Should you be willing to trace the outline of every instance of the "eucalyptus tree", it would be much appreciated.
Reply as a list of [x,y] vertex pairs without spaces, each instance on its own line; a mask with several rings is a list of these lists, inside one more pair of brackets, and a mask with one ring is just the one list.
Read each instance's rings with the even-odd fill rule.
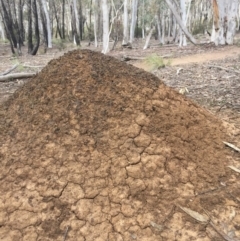
[[239,5],[239,1],[237,0],[230,0],[226,1],[222,0],[213,0],[213,11],[214,15],[213,17],[214,19],[213,24],[212,41],[217,45],[222,44],[220,45],[229,44],[233,44],[233,40],[235,35],[236,29],[236,20],[238,15]]
[[100,7],[99,2],[100,4],[99,0],[93,0],[93,7],[94,23],[94,46],[97,47],[98,47],[98,32],[99,28],[98,30],[99,18],[99,9]]
[[5,40],[6,38],[3,24],[2,23],[3,21],[0,13],[0,33],[1,39]]
[[172,12],[174,16],[175,17],[177,22],[186,36],[193,44],[197,44],[197,42],[193,36],[188,30],[186,27],[186,22],[183,22],[181,17],[177,11],[177,10],[171,2],[170,0],[165,0],[165,1]]
[[49,12],[48,11],[47,4],[46,0],[41,0],[42,5],[44,13],[46,20],[47,35],[48,43],[47,41],[48,45],[48,48],[52,48],[52,36],[50,22]]
[[21,55],[21,47],[23,44],[24,38],[24,34],[20,31],[23,31],[23,23],[19,21],[23,21],[22,18],[18,18],[22,16],[22,1],[18,0],[18,1],[11,0],[7,1],[5,0],[1,0],[0,5],[0,11],[1,17],[3,21],[4,28],[6,32],[6,35],[10,43],[11,47],[12,53],[15,53],[15,49],[17,49],[19,55],[20,53]]
[[129,37],[129,29],[128,27],[129,23],[128,10],[128,6],[129,2],[128,0],[124,0],[124,9],[123,24],[123,40],[122,44],[125,45],[128,43]]
[[134,39],[135,30],[137,21],[137,12],[138,4],[138,0],[132,0],[131,16],[131,20],[130,33],[129,42],[132,43]]
[[107,53],[109,52],[109,10],[108,1],[106,0],[102,0],[102,11],[103,27],[103,44],[102,53],[106,54]]
[[72,29],[74,41],[77,45],[80,45],[80,32],[79,25],[80,27],[79,22],[79,16],[77,4],[76,0],[73,0],[72,3],[73,3],[72,6],[73,10],[72,8]]
[[[32,55],[36,55],[38,51],[40,43],[40,34],[39,30],[38,7],[39,9],[38,4],[36,0],[29,0],[27,1],[27,5],[28,13],[27,11],[28,17],[28,38],[27,36],[28,42],[28,53]],[[34,35],[35,43],[33,43],[33,31],[32,20],[34,20]]]

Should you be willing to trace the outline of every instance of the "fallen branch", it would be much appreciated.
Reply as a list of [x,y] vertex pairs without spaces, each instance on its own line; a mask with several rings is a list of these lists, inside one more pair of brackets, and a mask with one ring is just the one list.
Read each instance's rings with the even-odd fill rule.
[[32,77],[36,75],[36,73],[14,73],[16,74],[12,74],[1,76],[0,77],[0,82],[7,82],[11,81],[15,79],[28,78]]
[[210,68],[215,68],[227,71],[230,72],[228,71],[233,72],[239,74],[240,74],[240,71],[238,71],[236,70],[223,67],[214,65],[205,65]]
[[30,68],[44,68],[46,66],[34,66],[23,64],[23,67]]
[[[145,57],[130,56],[124,55],[123,57],[122,55],[122,59],[121,57],[122,61],[139,60],[144,60],[147,58]],[[167,55],[157,56],[160,58],[167,58],[172,56],[173,55],[169,54]]]
[[142,57],[128,56],[124,56],[126,55],[122,56],[122,61],[126,61],[135,60],[143,60],[146,58]]
[[233,149],[236,151],[240,152],[240,149],[234,145],[230,143],[226,142],[223,142],[224,144]]
[[17,64],[13,66],[9,69],[1,73],[0,72],[0,76],[3,76],[8,74],[18,67],[20,65],[18,64]]

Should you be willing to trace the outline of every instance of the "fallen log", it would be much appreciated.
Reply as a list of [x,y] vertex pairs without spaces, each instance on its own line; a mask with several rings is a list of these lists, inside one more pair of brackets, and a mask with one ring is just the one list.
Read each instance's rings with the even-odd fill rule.
[[28,78],[32,77],[36,75],[36,73],[13,73],[15,74],[10,74],[2,76],[0,76],[0,82],[8,82],[12,81],[16,79]]

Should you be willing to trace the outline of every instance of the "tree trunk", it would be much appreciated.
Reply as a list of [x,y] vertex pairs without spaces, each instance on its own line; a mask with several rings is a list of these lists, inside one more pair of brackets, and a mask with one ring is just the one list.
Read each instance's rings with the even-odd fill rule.
[[47,27],[46,20],[43,9],[42,5],[41,3],[40,10],[41,20],[42,30],[44,39],[44,43],[45,47],[44,45],[45,53],[47,50],[48,43],[48,39],[47,35],[48,35],[47,31]]
[[34,20],[35,24],[35,33],[36,43],[31,53],[32,55],[36,55],[39,48],[40,42],[40,36],[39,32],[38,17],[37,4],[36,0],[33,0],[33,13],[35,21]]
[[18,43],[16,38],[15,33],[17,33],[17,31],[14,27],[13,19],[12,16],[9,2],[8,1],[6,6],[3,0],[1,0],[1,6],[2,4],[1,13],[5,29],[7,34],[7,38],[9,39],[11,46],[12,53],[16,53],[15,52],[14,48],[17,48]]
[[97,49],[98,45],[98,22],[99,20],[98,18],[99,14],[98,16],[99,1],[97,0],[93,0],[93,4],[94,16],[94,45]]
[[233,43],[234,38],[236,31],[236,20],[238,13],[238,6],[239,8],[238,0],[230,0],[229,3],[228,8],[228,12],[227,17],[228,15],[227,22],[227,27],[226,40],[226,44],[232,45]]
[[157,38],[159,42],[160,44],[161,42],[161,27],[160,18],[159,14],[160,16],[160,12],[159,10],[155,17],[156,18],[157,32]]
[[46,0],[41,0],[43,9],[44,11],[44,13],[46,20],[47,35],[48,41],[48,48],[52,48],[52,38],[51,29],[50,20],[49,13],[47,9],[47,5]]
[[238,1],[236,0],[230,0],[226,1],[222,0],[213,0],[213,12],[214,16],[212,36],[211,35],[211,40],[217,45],[233,44],[233,41],[236,29],[236,20],[238,12]]
[[129,30],[128,25],[128,0],[124,0],[124,13],[123,28],[123,40],[122,45],[126,45],[128,42],[129,33],[128,30]]
[[185,23],[182,22],[181,18],[172,4],[170,0],[165,0],[165,1],[174,15],[176,19],[176,20],[185,34],[186,34],[186,36],[193,44],[197,44],[197,42],[194,37],[190,34],[185,26]]
[[132,0],[132,9],[131,20],[130,33],[130,37],[129,42],[132,43],[134,39],[136,25],[137,19],[137,14],[138,0]]
[[53,8],[56,21],[57,27],[56,25],[57,29],[57,32],[59,35],[62,40],[62,35],[60,27],[60,22],[58,16],[56,7],[54,1],[52,1]]
[[30,0],[28,0],[27,9],[28,7],[28,53],[31,53],[33,49],[32,34],[32,1]]
[[106,54],[107,53],[109,52],[109,11],[108,7],[107,0],[102,0],[102,9],[103,25],[103,46],[102,53]]
[[2,20],[3,22],[2,17],[1,15],[0,24],[0,31],[1,39],[5,40],[6,38],[5,34],[4,27],[2,24]]
[[79,26],[80,28],[79,21],[79,16],[77,8],[76,0],[73,0],[73,9],[72,13],[73,17],[72,25],[74,36],[74,41],[76,41],[76,44],[79,45],[80,45],[80,35]]
[[143,3],[143,7],[141,8],[143,8],[142,13],[142,27],[141,25],[142,29],[142,36],[143,40],[145,37],[145,22],[144,18],[145,16],[145,0],[143,0],[142,5]]
[[22,45],[25,40],[25,34],[23,22],[23,6],[25,4],[21,1],[23,0],[19,0],[18,11],[19,26],[19,30],[22,43]]
[[65,39],[65,0],[62,0],[62,38]]
[[[5,21],[3,21],[4,28],[6,32],[7,37],[9,40],[12,53],[15,54],[14,45],[10,36],[10,33],[9,32]],[[0,9],[1,18],[4,20],[4,15],[1,8]]]
[[149,47],[149,43],[152,35],[155,28],[155,26],[153,26],[150,30],[147,36],[145,44],[143,50],[147,49]]
[[[186,29],[186,21],[187,23],[186,14],[186,4],[185,0],[180,0],[180,4],[182,16],[182,21],[185,26],[184,26]],[[180,37],[181,41],[179,42],[179,46],[187,46],[186,36],[185,35],[183,31],[180,32],[181,36]]]
[[162,11],[161,22],[161,39],[160,43],[163,44],[165,44],[165,13],[166,12]]

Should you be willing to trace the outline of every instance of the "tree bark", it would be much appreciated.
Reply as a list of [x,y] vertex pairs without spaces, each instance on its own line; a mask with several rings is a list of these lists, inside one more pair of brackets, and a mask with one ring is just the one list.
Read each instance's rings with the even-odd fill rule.
[[[187,21],[186,16],[186,4],[185,0],[180,0],[180,4],[182,17],[182,21],[184,25],[185,29],[186,27],[186,21],[187,23],[186,19]],[[186,36],[185,35],[183,31],[181,31],[180,42],[179,41],[179,46],[187,46]]]
[[32,1],[30,0],[28,0],[27,9],[28,7],[28,53],[31,53],[33,49],[32,34]]
[[129,42],[132,43],[134,39],[135,33],[136,24],[137,20],[137,14],[138,0],[132,0],[132,12],[131,17],[132,17],[131,21],[130,32],[130,37]]
[[62,38],[65,39],[65,0],[62,0]]
[[123,19],[124,17],[123,24],[123,40],[122,45],[126,45],[128,42],[129,35],[128,32],[129,28],[128,27],[128,0],[124,0],[124,14]]
[[5,40],[6,38],[5,34],[4,27],[2,24],[2,20],[3,21],[1,16],[0,23],[0,31],[1,39]]
[[73,17],[72,26],[73,30],[72,28],[74,35],[74,41],[76,41],[76,44],[79,45],[80,45],[80,35],[79,26],[80,28],[79,21],[79,15],[78,13],[76,0],[73,0],[73,9],[72,13]]
[[238,5],[238,0],[230,0],[226,1],[222,0],[213,0],[213,12],[214,16],[213,27],[212,33],[211,40],[217,45],[233,44],[233,40],[235,35],[236,27],[236,20],[238,12],[239,4]]
[[94,45],[97,49],[98,45],[98,22],[99,20],[98,18],[99,14],[98,16],[99,1],[97,0],[93,0],[93,6],[94,22]]
[[103,46],[102,53],[106,54],[107,53],[109,52],[109,11],[108,7],[107,0],[102,0],[102,9],[103,25]]
[[36,0],[33,0],[33,13],[35,21],[34,20],[35,26],[35,33],[36,43],[31,53],[32,55],[36,55],[38,51],[40,43],[40,36],[39,32],[38,17],[37,4]]
[[25,34],[23,22],[23,10],[24,2],[23,4],[22,0],[19,0],[18,11],[19,27],[20,36],[22,43],[22,45],[25,40]]
[[44,13],[46,20],[47,35],[48,41],[48,48],[52,48],[52,36],[51,29],[50,20],[49,13],[47,9],[47,5],[46,0],[41,0],[44,12]]
[[56,21],[57,27],[56,25],[57,29],[57,33],[58,33],[60,38],[62,39],[62,33],[60,27],[60,21],[59,20],[57,11],[54,1],[52,1],[53,8]]
[[150,30],[146,38],[146,40],[145,44],[143,48],[143,50],[147,49],[149,47],[149,43],[153,32],[155,28],[155,26],[153,26]]

